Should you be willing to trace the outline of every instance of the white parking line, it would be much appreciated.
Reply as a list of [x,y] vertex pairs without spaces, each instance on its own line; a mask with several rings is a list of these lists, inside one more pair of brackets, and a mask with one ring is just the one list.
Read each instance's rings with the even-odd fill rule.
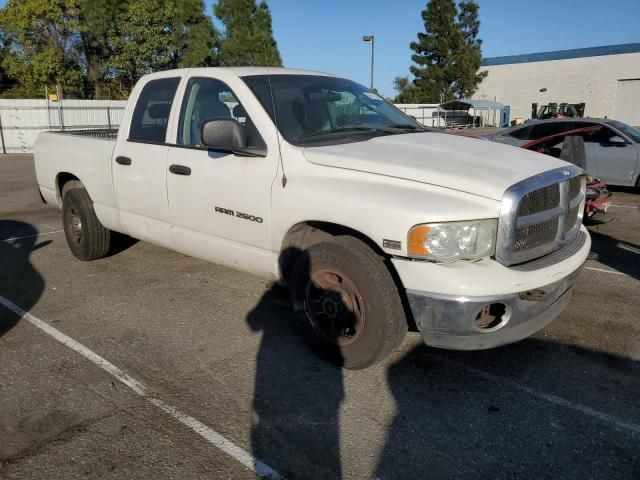
[[587,267],[583,267],[587,270],[596,271],[606,273],[619,275],[628,276],[627,274],[613,270],[604,269],[593,267]]
[[428,355],[437,361],[446,364],[462,369],[466,370],[482,378],[501,384],[507,384],[513,388],[524,392],[534,397],[560,406],[574,410],[583,414],[602,421],[619,430],[624,430],[636,434],[640,434],[640,425],[625,421],[595,409],[563,398],[555,395],[540,391],[486,371],[439,355],[430,353]]
[[110,362],[70,337],[50,325],[27,312],[4,297],[0,296],[0,304],[47,334],[62,344],[83,356],[91,362],[105,371],[134,392],[164,412],[168,414],[201,436],[211,444],[261,477],[274,480],[283,478],[279,473],[197,419],[182,412],[175,407],[164,402],[159,398],[151,396],[143,384],[127,374]]
[[633,209],[637,209],[640,207],[636,206],[631,206],[615,205],[613,204],[608,207],[610,208],[614,207],[617,208],[622,208]]
[[15,237],[6,238],[1,240],[0,241],[6,241],[4,242],[12,241],[29,238],[32,238],[40,236],[56,234],[65,231],[61,229],[57,230],[30,235]]

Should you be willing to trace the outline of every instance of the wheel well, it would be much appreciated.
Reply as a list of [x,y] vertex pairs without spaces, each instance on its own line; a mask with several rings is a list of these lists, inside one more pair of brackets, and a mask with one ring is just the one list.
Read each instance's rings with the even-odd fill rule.
[[62,172],[58,174],[56,181],[57,193],[56,191],[59,204],[61,204],[64,185],[70,181],[75,181],[80,182],[80,180],[74,175],[70,173],[66,172]]
[[366,244],[377,254],[383,258],[384,263],[389,271],[398,290],[404,308],[409,329],[413,331],[417,330],[403,285],[397,272],[391,261],[391,256],[383,251],[378,244],[366,235],[354,229],[338,224],[319,221],[306,221],[297,224],[290,228],[283,241],[279,260],[279,264],[281,280],[284,284],[288,284],[293,267],[300,253],[312,245],[340,235],[347,235],[357,238]]
[[369,246],[378,254],[384,257],[388,257],[373,240],[360,232],[348,227],[334,223],[317,221],[305,221],[297,224],[290,228],[284,238],[281,248],[281,252],[279,260],[279,267],[282,280],[287,284],[292,269],[299,254],[313,244],[319,243],[338,235],[348,235],[357,238],[365,243]]

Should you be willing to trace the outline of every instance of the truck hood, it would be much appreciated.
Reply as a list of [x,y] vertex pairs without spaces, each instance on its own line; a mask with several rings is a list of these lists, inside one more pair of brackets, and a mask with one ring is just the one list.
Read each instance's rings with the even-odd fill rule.
[[485,140],[432,132],[425,132],[377,137],[369,140],[336,145],[303,148],[303,154],[308,161],[315,164],[400,178],[457,190],[501,201],[505,189],[521,180],[567,164],[562,161],[549,156]]

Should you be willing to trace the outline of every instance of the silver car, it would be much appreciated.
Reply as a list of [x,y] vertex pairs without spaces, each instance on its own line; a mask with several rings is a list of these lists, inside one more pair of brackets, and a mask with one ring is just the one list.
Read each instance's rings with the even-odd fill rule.
[[489,140],[516,146],[521,146],[531,141],[552,135],[575,129],[594,126],[602,126],[601,130],[585,136],[585,144],[587,160],[586,166],[589,173],[604,180],[610,185],[636,186],[640,189],[640,131],[619,121],[606,119],[572,118],[534,121],[502,131],[498,133],[486,136]]

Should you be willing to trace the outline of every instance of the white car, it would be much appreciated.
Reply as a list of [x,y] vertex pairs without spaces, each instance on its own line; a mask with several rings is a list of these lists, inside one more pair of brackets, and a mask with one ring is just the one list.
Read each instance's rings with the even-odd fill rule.
[[72,253],[83,261],[106,256],[114,231],[289,285],[294,309],[319,352],[348,368],[363,368],[382,360],[402,342],[409,325],[416,325],[428,345],[452,349],[485,349],[523,339],[545,326],[568,305],[574,280],[590,249],[590,238],[581,221],[585,194],[584,171],[561,160],[506,146],[427,131],[378,95],[349,80],[318,72],[264,68],[207,68],[166,71],[143,77],[134,88],[117,133],[108,131],[44,132],[35,144],[35,166],[42,199],[62,209],[66,237]]

